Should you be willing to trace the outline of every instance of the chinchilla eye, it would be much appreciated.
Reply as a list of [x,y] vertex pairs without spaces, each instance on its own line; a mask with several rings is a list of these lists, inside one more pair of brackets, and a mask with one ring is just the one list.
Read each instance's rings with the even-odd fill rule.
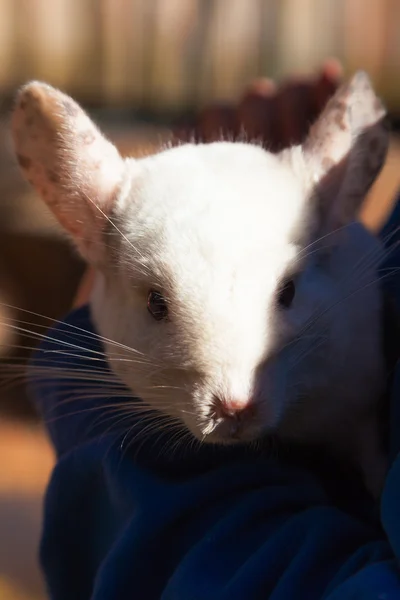
[[160,321],[166,319],[168,315],[168,309],[166,301],[160,292],[152,290],[149,293],[147,300],[147,308],[149,312],[155,320]]
[[294,281],[291,279],[284,282],[284,283],[280,289],[278,295],[278,304],[285,309],[290,308],[294,299],[296,290]]

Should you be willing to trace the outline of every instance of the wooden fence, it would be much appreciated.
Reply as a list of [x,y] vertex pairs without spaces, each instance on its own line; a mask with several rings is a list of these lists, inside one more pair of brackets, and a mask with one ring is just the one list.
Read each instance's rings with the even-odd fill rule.
[[398,80],[400,61],[400,0],[0,0],[0,90],[9,91],[28,78],[45,79],[90,102],[98,101],[109,106],[147,107],[153,110],[178,110],[195,107],[206,100],[233,98],[250,78],[258,75],[283,76],[289,72],[309,71],[319,65],[324,57],[335,55],[342,60],[349,71],[359,67],[368,69],[380,91],[392,107],[400,106],[400,87]]

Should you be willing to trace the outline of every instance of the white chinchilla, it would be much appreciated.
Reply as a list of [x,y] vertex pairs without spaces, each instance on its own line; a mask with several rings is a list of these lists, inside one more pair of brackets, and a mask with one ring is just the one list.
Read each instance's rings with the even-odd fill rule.
[[274,155],[257,145],[222,141],[210,144],[184,144],[141,159],[124,159],[70,97],[44,83],[30,82],[19,91],[11,122],[17,158],[25,177],[32,183],[72,238],[83,257],[98,270],[90,308],[99,334],[113,342],[103,344],[112,371],[148,406],[180,421],[199,441],[226,444],[251,441],[272,432],[290,440],[326,445],[363,468],[367,486],[377,494],[385,469],[378,442],[377,405],[385,386],[381,323],[382,300],[376,272],[382,251],[379,242],[356,220],[361,203],[384,162],[389,137],[384,122],[385,111],[365,73],[359,71],[328,103],[303,144]]

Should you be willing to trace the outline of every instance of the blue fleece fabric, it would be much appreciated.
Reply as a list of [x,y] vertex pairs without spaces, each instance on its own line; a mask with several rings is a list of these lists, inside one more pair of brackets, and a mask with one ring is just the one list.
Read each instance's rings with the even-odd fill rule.
[[[51,600],[266,600],[314,600],[388,600],[400,598],[400,458],[396,456],[400,445],[400,366],[394,376],[391,395],[390,440],[392,463],[379,508],[373,505],[354,479],[343,475],[343,469],[322,458],[318,465],[290,454],[278,461],[265,449],[212,448],[174,445],[173,433],[155,434],[149,427],[146,435],[137,434],[146,427],[139,418],[119,423],[115,405],[131,400],[122,385],[116,397],[107,391],[107,368],[100,343],[95,335],[87,306],[69,315],[63,322],[51,330],[34,358],[30,381],[33,398],[44,418],[57,453],[57,462],[47,491],[41,558]],[[400,204],[382,233],[389,243],[399,241]],[[384,267],[400,267],[400,254],[395,243]],[[400,309],[400,276],[387,281]]]

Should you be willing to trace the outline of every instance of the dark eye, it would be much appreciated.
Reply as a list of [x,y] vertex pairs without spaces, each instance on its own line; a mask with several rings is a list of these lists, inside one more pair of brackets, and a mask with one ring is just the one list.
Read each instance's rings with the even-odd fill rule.
[[278,304],[284,308],[289,308],[291,305],[295,296],[295,285],[293,280],[287,280],[280,289],[278,297]]
[[168,309],[167,304],[164,298],[160,292],[154,291],[150,291],[147,301],[147,306],[148,310],[155,320],[160,321],[164,319],[168,316]]

